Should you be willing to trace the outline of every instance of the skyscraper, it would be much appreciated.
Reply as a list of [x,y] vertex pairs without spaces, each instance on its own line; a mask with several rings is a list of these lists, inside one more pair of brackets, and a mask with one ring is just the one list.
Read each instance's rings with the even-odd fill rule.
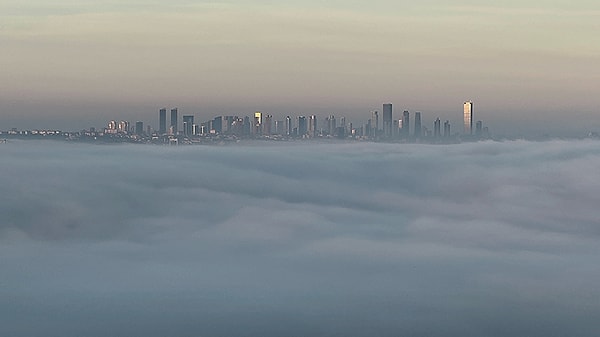
[[372,135],[373,138],[377,138],[377,137],[379,133],[379,114],[377,110],[373,110],[375,111],[372,111],[371,126],[373,128]]
[[262,113],[258,111],[254,114],[253,134],[256,135],[261,135],[262,133]]
[[465,101],[464,104],[463,114],[464,120],[464,134],[467,135],[472,135],[473,131],[473,103],[470,101]]
[[184,115],[183,118],[183,131],[185,136],[189,137],[193,135],[194,116],[192,115]]
[[438,118],[437,117],[434,123],[434,137],[437,139],[441,137],[441,120]]
[[421,113],[419,112],[415,112],[415,120],[414,135],[415,139],[419,139],[421,136],[422,127],[421,122]]
[[307,124],[306,117],[304,116],[299,116],[298,119],[298,137],[304,137],[307,133],[308,129],[307,128]]
[[167,117],[167,113],[166,108],[163,108],[159,110],[159,133],[162,134],[166,134],[167,130],[166,123]]
[[268,136],[272,134],[271,127],[272,129],[272,115],[268,114],[264,116],[262,126],[263,124],[262,131],[263,135],[267,135]]
[[317,118],[315,115],[311,115],[309,118],[309,136],[312,137],[316,137],[317,135]]
[[447,119],[444,123],[444,136],[445,138],[450,137],[450,123]]
[[336,120],[334,115],[330,115],[327,119],[328,128],[328,132],[327,130],[329,136],[334,136],[336,129]]
[[211,131],[212,131],[217,134],[222,134],[223,130],[223,116],[216,116],[212,121],[212,127]]
[[408,110],[405,110],[403,113],[402,126],[402,130],[403,136],[404,138],[408,139],[410,135],[410,115]]
[[176,135],[178,132],[178,108],[172,108],[171,111],[171,121],[170,126],[172,133],[172,134]]
[[129,122],[125,121],[120,121],[117,126],[118,132],[123,133],[128,133],[129,131]]
[[292,136],[293,130],[292,120],[290,116],[287,116],[285,120],[285,126],[286,130],[285,133],[288,137]]
[[283,127],[284,129],[284,125],[283,121],[279,120],[276,120],[274,123],[274,128],[275,134],[280,135],[282,135],[284,132]]
[[391,103],[386,103],[388,104],[383,104],[383,129],[384,135],[387,139],[392,137],[393,123],[393,118],[392,113],[393,109]]
[[475,133],[477,137],[482,137],[483,127],[482,121],[477,121],[476,124]]
[[135,126],[135,134],[139,136],[143,135],[144,131],[143,122],[141,121],[136,121]]

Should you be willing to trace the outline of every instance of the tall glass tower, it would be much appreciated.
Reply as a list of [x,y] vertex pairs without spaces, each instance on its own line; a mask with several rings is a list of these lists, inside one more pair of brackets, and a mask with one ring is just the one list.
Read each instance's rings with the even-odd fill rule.
[[410,134],[410,114],[408,110],[405,110],[403,113],[402,126],[403,137],[407,139],[409,138]]
[[392,130],[393,118],[392,113],[393,109],[391,103],[385,103],[387,104],[383,104],[383,127],[384,135],[387,139],[392,137]]
[[183,127],[184,135],[188,137],[193,135],[194,116],[192,115],[184,115],[183,118]]
[[464,103],[464,109],[463,113],[464,119],[464,134],[467,135],[472,135],[473,129],[473,104],[471,101],[467,101],[465,102]]
[[422,131],[421,116],[421,112],[415,112],[415,119],[414,124],[415,122],[414,129],[414,138],[418,139],[421,137]]
[[166,134],[167,130],[166,124],[167,116],[167,112],[166,108],[163,108],[159,110],[159,134],[164,135],[162,134]]
[[173,135],[177,135],[178,131],[178,108],[172,108],[171,111],[171,120],[170,118],[171,124],[170,122],[171,131]]

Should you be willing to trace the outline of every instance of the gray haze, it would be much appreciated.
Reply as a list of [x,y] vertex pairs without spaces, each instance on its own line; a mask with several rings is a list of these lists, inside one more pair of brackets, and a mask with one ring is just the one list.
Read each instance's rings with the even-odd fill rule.
[[368,0],[301,0],[168,0],[0,0],[0,77],[0,130],[46,128],[69,130],[104,126],[109,119],[140,121],[156,126],[156,111],[163,106],[181,108],[183,113],[196,114],[199,120],[208,120],[219,114],[245,115],[258,110],[277,116],[296,115],[344,116],[358,125],[369,119],[369,111],[391,101],[398,110],[422,111],[427,127],[437,118],[448,120],[460,131],[463,100],[475,101],[475,118],[487,122],[492,132],[511,136],[530,135],[578,136],[600,129],[599,110],[600,58],[600,2],[593,0],[490,0]]
[[600,266],[600,222],[597,215],[600,202],[600,143],[583,141],[479,143],[445,146],[369,144],[290,144],[252,143],[219,147],[105,146],[28,141],[14,141],[0,145],[2,164],[0,208],[0,336],[416,336],[596,336],[600,330]]

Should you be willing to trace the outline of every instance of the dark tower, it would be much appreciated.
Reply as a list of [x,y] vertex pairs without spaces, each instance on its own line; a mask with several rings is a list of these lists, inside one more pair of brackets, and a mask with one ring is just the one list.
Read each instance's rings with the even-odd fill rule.
[[422,127],[421,122],[421,113],[419,112],[415,112],[415,120],[414,135],[415,139],[419,139],[421,136]]
[[171,121],[170,126],[173,134],[176,135],[178,131],[178,110],[177,108],[173,108],[172,110],[171,108]]
[[392,136],[393,124],[393,118],[392,113],[393,109],[391,103],[386,103],[388,104],[383,104],[383,127],[384,137],[387,138],[391,138]]
[[184,135],[188,137],[193,135],[194,116],[192,115],[184,115],[183,118],[183,129]]
[[405,110],[403,113],[402,126],[402,130],[403,136],[404,138],[408,139],[410,135],[410,115],[408,110]]
[[166,125],[167,116],[167,112],[166,108],[163,108],[159,110],[159,133],[162,134],[166,134],[167,130]]

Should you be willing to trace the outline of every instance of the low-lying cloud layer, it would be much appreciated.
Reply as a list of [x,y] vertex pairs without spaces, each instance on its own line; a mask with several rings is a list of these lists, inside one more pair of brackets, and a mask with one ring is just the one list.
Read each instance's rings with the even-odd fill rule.
[[16,141],[0,147],[2,162],[0,206],[0,335],[11,336],[403,336],[595,336],[598,330],[600,282],[600,222],[597,208],[600,203],[600,143],[580,141],[482,143],[445,146],[372,144],[282,144],[257,143],[218,147],[101,146],[27,141]]

